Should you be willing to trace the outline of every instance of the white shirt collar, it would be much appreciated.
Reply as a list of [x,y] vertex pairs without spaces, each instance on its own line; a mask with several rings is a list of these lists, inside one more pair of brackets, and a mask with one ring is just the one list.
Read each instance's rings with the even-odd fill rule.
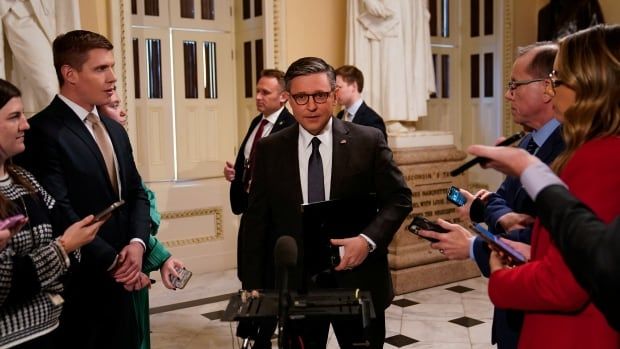
[[321,141],[321,143],[331,148],[332,138],[332,124],[334,118],[330,117],[329,121],[321,132],[317,136],[313,135],[303,128],[301,124],[299,124],[299,136],[306,147],[310,146],[313,138],[316,137]]
[[58,97],[69,106],[76,115],[84,122],[86,118],[89,113],[93,113],[99,117],[99,115],[96,106],[94,107],[92,111],[88,111],[83,108],[79,105],[68,98],[58,93]]
[[349,107],[347,108],[346,109],[350,115],[354,117],[359,109],[363,102],[363,100],[364,99],[360,98]]
[[263,119],[265,119],[271,124],[275,124],[277,120],[278,117],[284,108],[284,104],[282,107],[273,113],[267,116],[266,117],[263,113]]

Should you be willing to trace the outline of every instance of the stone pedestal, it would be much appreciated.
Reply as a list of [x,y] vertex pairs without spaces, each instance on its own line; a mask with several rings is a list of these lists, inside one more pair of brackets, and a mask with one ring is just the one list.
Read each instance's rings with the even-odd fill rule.
[[[398,231],[389,247],[389,262],[396,295],[470,278],[480,275],[478,268],[473,261],[450,261],[437,251],[429,248],[429,242],[414,235],[406,229],[415,215],[422,215],[432,220],[440,218],[455,222],[460,222],[455,210],[455,206],[446,200],[447,191],[450,186],[467,187],[466,176],[450,177],[449,172],[460,165],[467,155],[452,145],[452,135],[444,132],[433,133],[427,131],[428,135],[421,134],[405,136],[409,139],[394,139],[402,136],[388,138],[393,151],[395,161],[403,173],[406,181],[413,193],[413,211]],[[416,144],[412,147],[397,147],[403,144]],[[430,137],[430,142],[425,142],[426,135]],[[424,143],[432,145],[424,147]]]

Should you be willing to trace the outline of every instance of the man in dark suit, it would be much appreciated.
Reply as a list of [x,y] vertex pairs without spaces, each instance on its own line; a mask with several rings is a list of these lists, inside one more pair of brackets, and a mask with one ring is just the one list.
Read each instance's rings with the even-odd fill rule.
[[[121,125],[105,117],[99,117],[96,106],[109,103],[114,90],[115,83],[113,46],[105,37],[88,31],[76,30],[57,37],[53,44],[54,63],[60,86],[60,92],[49,106],[29,120],[31,128],[26,137],[27,149],[21,161],[26,168],[33,172],[48,192],[54,196],[62,213],[74,222],[89,214],[97,213],[120,199],[126,203],[113,212],[94,240],[73,257],[71,274],[66,283],[65,302],[59,332],[59,348],[136,348],[140,339],[130,292],[150,284],[148,278],[140,272],[149,232],[149,204],[133,159],[129,138]],[[64,227],[54,227],[54,231],[64,231]]]
[[338,103],[344,107],[337,115],[338,119],[351,122],[362,125],[371,126],[380,129],[387,141],[386,129],[383,119],[374,110],[367,106],[362,98],[361,94],[363,90],[364,80],[363,74],[359,69],[354,66],[348,65],[344,65],[335,70],[336,74],[336,96]]
[[[557,46],[549,43],[537,43],[519,49],[518,56],[513,66],[511,79],[505,97],[510,103],[514,121],[532,131],[520,142],[519,147],[530,152],[546,163],[550,163],[565,149],[559,122],[555,119],[551,97],[545,94],[544,79],[553,68],[553,63],[557,50]],[[519,178],[508,176],[495,193],[489,193],[483,217],[493,234],[503,234],[508,239],[529,244],[532,229],[533,217],[537,216],[535,205],[522,188]],[[450,226],[451,234],[439,234],[440,243],[432,244],[432,247],[438,249],[450,259],[474,259],[483,275],[488,277],[490,273],[489,260],[491,252],[484,240],[478,236],[474,236],[454,226]],[[492,342],[497,343],[499,349],[516,348],[523,319],[523,312],[509,311],[495,308],[492,332]],[[435,237],[435,234],[423,232],[424,236]]]
[[[273,69],[266,69],[261,72],[256,89],[256,108],[261,113],[253,119],[240,147],[234,165],[227,161],[224,170],[225,178],[231,182],[230,193],[230,200],[233,213],[238,215],[244,213],[247,207],[249,186],[252,177],[253,147],[259,139],[267,136],[295,123],[295,120],[286,107],[287,97],[284,85],[284,72]],[[265,123],[263,127],[259,127],[261,123]],[[257,137],[258,130],[262,134]]]
[[[249,242],[241,252],[241,261],[249,271],[241,281],[245,289],[274,288],[275,283],[273,254],[275,241],[284,234],[294,237],[300,250],[297,266],[290,276],[290,287],[300,287],[303,273],[304,240],[300,204],[325,200],[355,198],[376,192],[379,210],[368,226],[351,238],[332,240],[332,244],[343,247],[341,262],[334,270],[335,287],[354,288],[371,291],[377,318],[368,329],[370,345],[374,348],[382,347],[385,335],[384,311],[394,296],[387,261],[387,247],[412,207],[410,190],[406,185],[401,172],[396,166],[382,134],[376,129],[344,122],[332,117],[332,109],[335,103],[336,78],[332,67],[319,58],[307,57],[293,62],[285,74],[286,88],[290,96],[293,113],[300,127],[290,127],[259,142],[254,183],[250,192],[249,204],[242,233]],[[325,347],[329,321],[306,322],[301,335],[306,347],[313,348]],[[341,348],[350,348],[363,332],[360,323],[345,323],[332,321]],[[312,288],[312,280],[304,280]]]

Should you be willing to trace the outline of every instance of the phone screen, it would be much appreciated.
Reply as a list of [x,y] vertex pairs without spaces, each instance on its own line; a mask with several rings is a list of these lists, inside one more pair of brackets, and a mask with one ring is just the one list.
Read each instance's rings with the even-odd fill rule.
[[506,243],[500,239],[500,237],[491,233],[480,224],[477,223],[472,225],[473,227],[485,241],[495,246],[500,250],[510,256],[515,264],[518,265],[523,264],[527,262],[525,256]]
[[467,201],[467,199],[462,195],[457,187],[453,186],[451,186],[448,191],[447,197],[448,201],[449,201],[458,206],[463,206]]

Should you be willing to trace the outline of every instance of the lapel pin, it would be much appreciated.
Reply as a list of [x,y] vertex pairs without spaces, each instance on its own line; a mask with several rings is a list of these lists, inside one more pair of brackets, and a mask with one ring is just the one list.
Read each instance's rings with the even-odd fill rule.
[[346,144],[347,142],[348,141],[344,139],[340,141],[340,144]]

